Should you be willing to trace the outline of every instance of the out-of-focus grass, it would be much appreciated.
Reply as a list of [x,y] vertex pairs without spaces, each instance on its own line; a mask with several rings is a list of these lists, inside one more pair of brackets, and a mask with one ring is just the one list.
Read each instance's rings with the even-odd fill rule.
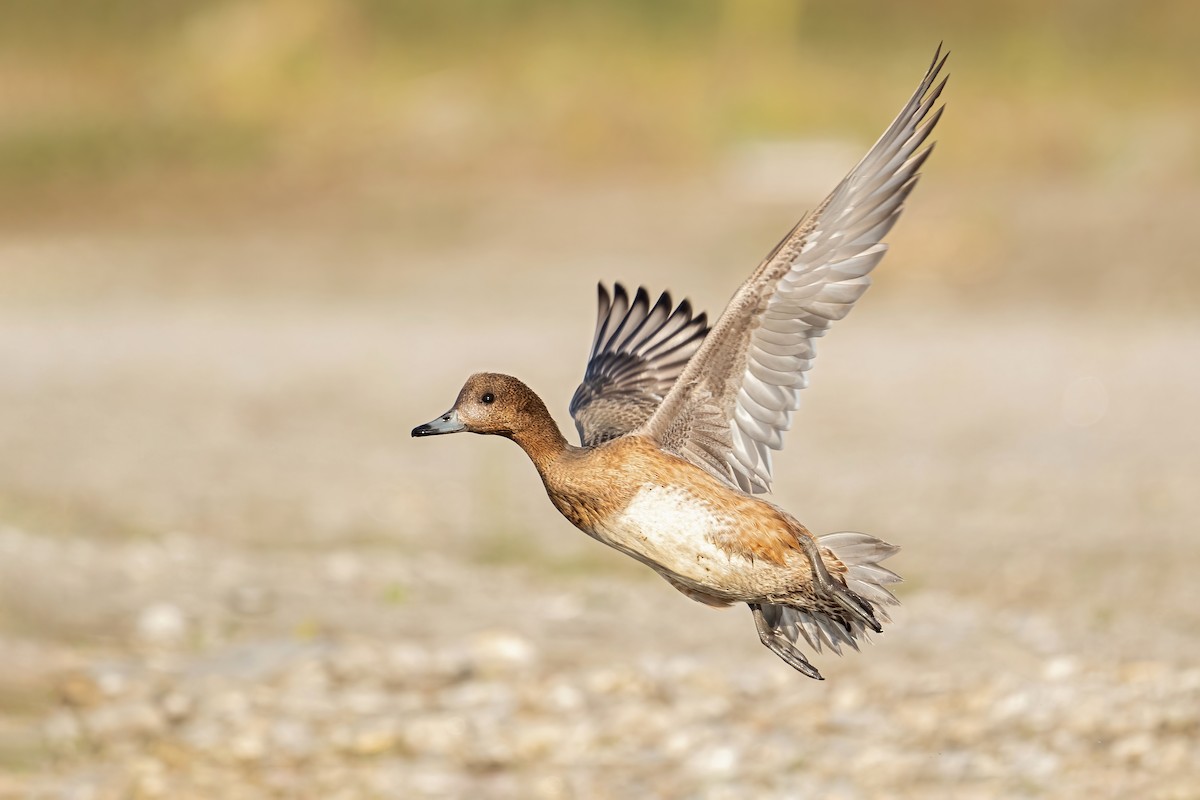
[[265,156],[265,138],[258,128],[201,121],[193,125],[183,120],[150,120],[132,124],[112,117],[94,120],[77,119],[65,126],[51,124],[19,130],[6,137],[0,150],[0,174],[14,187],[28,187],[31,183],[77,178],[96,180],[118,179],[137,173],[185,164],[222,169],[258,163]]
[[748,139],[875,133],[941,39],[955,50],[953,131],[939,157],[970,173],[1103,174],[1140,143],[1175,148],[1167,178],[1195,179],[1200,162],[1196,142],[1199,57],[1188,34],[1200,27],[1200,9],[1185,0],[1162,0],[1145,4],[1000,2],[983,5],[927,0],[915,3],[755,1],[663,2],[386,2],[382,0],[236,0],[201,3],[125,0],[83,5],[57,0],[14,0],[0,9],[0,75],[0,179],[10,197],[43,182],[114,180],[152,170],[343,169],[348,163],[438,175],[631,168],[688,169],[710,162],[732,144]]
[[[939,39],[952,49],[949,111],[937,131],[938,151],[915,201],[926,207],[895,233],[894,245],[914,257],[903,278],[919,288],[1016,296],[1077,300],[1083,295],[1188,308],[1200,287],[1200,273],[1185,267],[1187,221],[1200,201],[1200,61],[1189,35],[1200,26],[1200,6],[1180,0],[1140,4],[1000,2],[984,5],[925,0],[907,3],[756,0],[636,2],[301,0],[122,0],[81,6],[61,0],[15,0],[0,6],[0,225],[17,251],[0,263],[9,301],[81,300],[115,294],[161,299],[205,292],[269,295],[301,284],[324,298],[410,290],[430,258],[475,241],[493,259],[496,240],[534,244],[512,262],[529,265],[569,239],[572,264],[582,251],[612,258],[612,236],[587,238],[589,230],[617,231],[616,206],[662,206],[651,231],[634,236],[631,222],[615,237],[646,258],[694,246],[698,213],[717,213],[687,199],[711,197],[746,221],[714,263],[755,256],[842,175],[910,93]],[[232,268],[169,237],[240,233],[286,240],[297,231],[335,233],[335,248],[288,259],[255,258]],[[90,266],[88,236],[162,236],[162,251]],[[739,193],[747,175],[791,188],[786,197]],[[397,258],[367,264],[365,238],[384,237]],[[62,269],[47,268],[41,255],[78,242]],[[619,204],[603,199],[614,187],[625,195]],[[593,213],[587,190],[601,186]]]

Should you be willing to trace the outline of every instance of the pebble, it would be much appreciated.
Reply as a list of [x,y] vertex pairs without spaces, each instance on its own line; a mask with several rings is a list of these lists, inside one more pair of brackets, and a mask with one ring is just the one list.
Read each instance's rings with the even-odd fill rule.
[[262,730],[257,725],[252,728],[242,730],[232,735],[228,742],[227,751],[232,758],[241,762],[255,762],[261,760],[267,752],[267,743]]
[[376,756],[391,750],[396,747],[400,739],[400,731],[398,722],[391,718],[368,720],[359,724],[350,736],[349,743],[349,750],[359,756]]
[[688,757],[685,763],[685,768],[692,773],[708,779],[727,777],[733,774],[738,764],[740,755],[736,749],[730,746],[716,745],[701,750]]
[[169,648],[182,644],[188,632],[188,621],[182,609],[172,603],[156,603],[143,609],[138,615],[136,622],[136,633],[139,640],[147,646]]
[[186,718],[192,710],[194,706],[192,699],[189,695],[176,691],[170,691],[160,700],[160,706],[166,719],[173,723],[177,723]]
[[406,749],[415,754],[451,758],[461,755],[468,741],[470,732],[467,720],[461,716],[449,714],[428,714],[405,721],[400,735]]
[[[923,797],[936,781],[977,786],[979,796],[1011,796],[1073,787],[1080,796],[1101,796],[1122,773],[1181,788],[1198,754],[1194,741],[1200,697],[1165,664],[1084,668],[1078,657],[1050,657],[1034,666],[1034,677],[1004,674],[976,681],[922,678],[913,684],[897,683],[887,673],[844,679],[838,686],[797,682],[778,687],[764,674],[761,691],[748,694],[742,678],[693,667],[688,660],[565,667],[543,661],[531,643],[514,633],[491,631],[471,639],[466,650],[358,640],[338,644],[320,658],[299,649],[265,680],[255,673],[165,674],[148,666],[99,670],[90,706],[65,706],[42,725],[46,743],[57,752],[77,755],[85,738],[125,774],[129,797],[256,796],[247,779],[280,796],[528,797],[651,796],[686,790],[693,797]],[[456,653],[493,667],[462,669]],[[305,781],[297,782],[283,765],[305,765]],[[453,662],[454,680],[427,680]]]
[[270,727],[268,735],[272,752],[277,753],[288,758],[299,761],[307,758],[317,751],[317,741],[313,734],[312,727],[307,721],[286,718],[274,721]]
[[239,615],[249,617],[257,617],[267,615],[273,610],[275,601],[273,594],[270,589],[259,585],[242,584],[233,588],[228,595],[228,603],[230,610]]
[[360,559],[352,553],[338,552],[329,555],[325,562],[325,576],[331,583],[339,585],[347,585],[357,582],[363,574],[364,567]]
[[537,655],[533,645],[526,639],[514,633],[503,631],[489,631],[480,634],[473,639],[470,650],[471,661],[476,671],[484,675],[503,675],[521,672],[528,669],[535,663]]
[[[846,798],[893,797],[902,800],[943,796],[1000,797],[1043,796],[1101,797],[1124,785],[1147,797],[1194,797],[1194,766],[1200,759],[1200,670],[1185,659],[1125,661],[1065,649],[1062,631],[1038,629],[1039,652],[1017,648],[1002,668],[970,654],[946,662],[944,651],[868,653],[821,661],[829,682],[804,681],[752,645],[736,656],[698,655],[672,639],[642,641],[627,648],[570,650],[554,640],[506,627],[445,629],[434,619],[379,617],[379,629],[364,626],[299,642],[281,633],[277,640],[220,644],[195,635],[197,621],[227,615],[187,616],[181,603],[144,604],[124,652],[115,647],[88,663],[67,663],[54,673],[51,703],[34,728],[56,761],[53,779],[17,796],[117,798],[400,797],[528,797]],[[959,602],[947,610],[958,630],[989,635],[990,616]],[[371,563],[352,558],[327,574],[334,583],[370,578]],[[234,582],[218,588],[214,600],[227,613],[228,586],[259,586],[249,561],[242,560]],[[566,630],[577,612],[586,623],[590,611],[573,607],[551,614],[546,628]],[[940,632],[937,607],[924,607],[931,636]],[[570,633],[572,646],[590,634],[582,623]],[[1016,630],[1014,619],[1001,618],[999,632]]]
[[48,746],[59,752],[72,748],[79,744],[83,736],[83,729],[77,716],[71,712],[60,710],[49,716],[42,725],[42,732]]

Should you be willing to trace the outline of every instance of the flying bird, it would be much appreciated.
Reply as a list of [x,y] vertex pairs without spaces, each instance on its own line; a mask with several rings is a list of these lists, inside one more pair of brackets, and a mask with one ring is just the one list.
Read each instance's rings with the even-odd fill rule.
[[518,443],[532,460],[555,507],[583,532],[649,566],[688,597],[711,606],[749,605],[761,642],[801,674],[822,679],[797,644],[802,637],[813,649],[854,647],[889,619],[886,607],[898,602],[888,587],[901,579],[880,564],[899,548],[863,533],[841,532],[818,537],[786,511],[758,496],[772,489],[771,451],[781,449],[815,356],[815,340],[846,315],[870,285],[870,273],[888,250],[883,239],[895,223],[934,145],[925,144],[945,107],[934,108],[947,79],[938,80],[946,59],[939,48],[920,85],[879,140],[819,206],[800,220],[741,286],[713,326],[685,300],[676,306],[667,292],[651,304],[649,291],[599,288],[598,320],[584,377],[569,406],[582,444],[569,445],[540,398],[516,377],[484,372],[469,376],[450,411],[412,431],[413,437],[465,432],[503,436]]

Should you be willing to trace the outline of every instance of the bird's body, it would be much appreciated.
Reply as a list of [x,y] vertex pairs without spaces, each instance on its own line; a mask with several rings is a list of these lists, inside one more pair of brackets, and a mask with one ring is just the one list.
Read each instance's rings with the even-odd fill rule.
[[760,498],[734,491],[682,458],[665,453],[646,437],[628,435],[593,448],[564,449],[538,467],[551,501],[566,518],[592,537],[647,564],[673,584],[716,606],[791,595],[811,581],[811,569],[798,538],[811,535],[784,511]]
[[471,375],[450,412],[412,432],[416,436],[468,431],[512,438],[534,462],[551,502],[567,519],[590,536],[646,564],[690,598],[717,607],[743,601],[751,608],[761,641],[790,665],[811,677],[821,677],[795,646],[801,637],[815,648],[852,646],[888,619],[884,606],[897,602],[887,587],[900,579],[879,564],[898,548],[859,532],[815,536],[786,511],[755,495],[769,490],[772,476],[770,451],[780,449],[815,354],[815,340],[847,313],[869,284],[869,274],[887,249],[881,240],[896,221],[930,148],[920,149],[941,113],[930,111],[945,82],[933,85],[944,59],[936,57],[919,88],[877,144],[815,212],[802,219],[743,285],[710,331],[703,314],[694,317],[687,300],[675,308],[665,292],[653,306],[642,288],[633,299],[618,285],[611,297],[601,285],[597,327],[585,376],[570,405],[583,446],[569,445],[538,395],[514,377],[490,373]]

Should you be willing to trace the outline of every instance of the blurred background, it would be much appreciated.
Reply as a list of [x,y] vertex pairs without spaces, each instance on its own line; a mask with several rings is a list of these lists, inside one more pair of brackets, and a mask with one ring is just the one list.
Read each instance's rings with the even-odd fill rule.
[[[1200,760],[1199,538],[1200,273],[1186,253],[1200,209],[1200,8],[1184,0],[990,3],[744,0],[419,2],[376,0],[7,0],[0,16],[0,798],[348,797],[1198,797],[1193,768]],[[953,52],[938,145],[861,308],[823,343],[814,380],[777,467],[777,500],[814,530],[863,529],[904,546],[893,567],[906,577],[895,625],[860,655],[813,657],[828,682],[804,681],[758,644],[748,613],[694,605],[638,565],[577,533],[552,510],[526,457],[508,443],[470,436],[411,441],[408,429],[445,411],[467,374],[487,368],[527,379],[572,434],[565,407],[584,366],[598,279],[673,291],[714,315],[767,250],[859,160],[916,86],[940,40]]]

